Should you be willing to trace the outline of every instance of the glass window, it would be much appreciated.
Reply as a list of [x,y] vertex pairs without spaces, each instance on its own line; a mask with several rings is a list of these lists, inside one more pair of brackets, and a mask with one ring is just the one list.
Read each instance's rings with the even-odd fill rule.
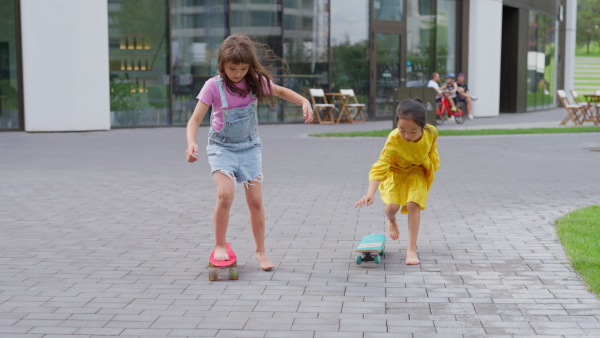
[[542,17],[542,23],[539,28],[544,32],[544,64],[543,87],[541,91],[543,105],[545,109],[550,108],[555,106],[555,78],[554,78],[556,66],[555,61],[556,45],[555,22],[551,17],[544,15]]
[[527,86],[527,110],[534,110],[550,108],[555,105],[555,71],[556,65],[555,61],[556,47],[555,21],[550,17],[534,11],[530,11],[529,26],[529,40]]
[[[171,0],[171,30],[172,76],[173,124],[186,124],[190,117],[197,103],[196,97],[207,80],[217,74],[217,58],[219,47],[227,35],[227,8],[226,3],[220,0],[196,0],[192,2],[188,0]],[[204,123],[209,123],[211,113],[207,113]]]
[[7,129],[18,129],[21,127],[20,118],[19,93],[18,94],[19,83],[18,74],[17,49],[16,40],[17,42],[15,0],[0,0],[0,30],[0,130]]
[[437,71],[434,67],[435,28],[435,23],[436,19],[433,0],[408,0],[407,5],[407,32],[406,36],[407,56],[406,66],[407,82],[408,87],[426,86],[432,72]]
[[403,0],[374,0],[374,19],[378,20],[397,21],[403,21]]
[[[288,74],[284,76],[282,85],[308,98],[310,88],[322,88],[327,92],[329,88],[328,77],[328,47],[329,29],[328,6],[328,0],[316,0],[294,1],[284,0],[285,10],[283,56],[289,68]],[[299,105],[282,101],[283,121],[289,122],[296,121],[302,121],[302,113]]]
[[394,113],[396,104],[393,99],[395,88],[400,86],[401,66],[400,54],[401,46],[401,37],[397,34],[387,34],[379,33],[375,35],[376,65],[376,78],[375,117],[392,116]]
[[340,89],[353,89],[357,98],[360,103],[368,103],[369,93],[369,0],[349,0],[347,1],[332,1],[331,6],[331,87],[334,92]]
[[458,73],[460,70],[456,69],[457,47],[457,4],[456,0],[437,0],[436,40],[436,67],[435,71],[443,75],[447,72],[451,72]]
[[170,124],[170,83],[168,57],[169,50],[168,27],[168,15],[167,0],[130,0],[126,1],[108,0],[109,37],[111,126],[145,126],[166,125]]
[[535,110],[537,105],[536,99],[538,79],[537,81],[538,67],[537,65],[538,61],[538,54],[537,50],[538,40],[537,36],[538,32],[537,15],[534,11],[530,11],[529,16],[529,44],[527,62],[527,111]]
[[[230,0],[231,34],[244,34],[266,45],[278,56],[282,56],[282,40],[281,5],[279,0]],[[274,108],[269,107],[266,103],[259,103],[258,108],[258,113],[259,121],[264,122],[274,122],[282,120],[283,108],[281,102],[276,102]],[[274,82],[280,85],[281,81],[279,78],[281,65],[275,64],[264,64],[273,68],[272,74],[276,77]]]

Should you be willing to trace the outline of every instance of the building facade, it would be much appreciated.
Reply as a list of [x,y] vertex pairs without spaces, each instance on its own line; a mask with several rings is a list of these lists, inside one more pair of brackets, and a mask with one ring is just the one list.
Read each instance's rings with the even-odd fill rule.
[[[480,98],[472,105],[475,117],[496,116],[501,112],[524,112],[551,108],[557,106],[556,89],[572,89],[575,40],[576,0],[85,0],[0,0],[0,130],[52,131],[105,130],[112,128],[185,125],[196,104],[196,97],[206,80],[216,74],[218,48],[226,36],[238,33],[247,34],[262,43],[286,62],[270,62],[276,82],[307,97],[309,88],[322,88],[328,93],[352,87],[360,101],[368,105],[368,119],[389,119],[394,110],[393,88],[425,86],[432,72],[445,73],[465,73],[472,93]],[[273,107],[259,105],[259,120],[264,123],[290,123],[303,121],[299,106],[279,101]]]

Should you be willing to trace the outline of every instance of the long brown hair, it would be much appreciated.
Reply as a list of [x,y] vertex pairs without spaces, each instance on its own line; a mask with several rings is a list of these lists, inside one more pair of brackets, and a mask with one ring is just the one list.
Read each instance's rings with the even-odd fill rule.
[[264,58],[281,61],[267,46],[258,42],[252,40],[247,36],[239,34],[228,36],[223,42],[218,53],[218,72],[223,79],[229,92],[245,97],[250,94],[246,90],[236,87],[231,80],[226,75],[224,66],[226,62],[230,62],[234,64],[248,64],[249,68],[245,78],[248,90],[256,96],[259,101],[265,101],[273,108],[274,97],[266,92],[265,88],[271,88],[272,75],[269,70],[259,62],[259,51],[265,55]]

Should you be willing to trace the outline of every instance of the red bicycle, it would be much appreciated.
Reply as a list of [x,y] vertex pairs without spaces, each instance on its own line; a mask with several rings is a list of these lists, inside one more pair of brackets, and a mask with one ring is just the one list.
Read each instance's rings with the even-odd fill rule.
[[440,103],[437,104],[436,115],[436,121],[438,125],[442,125],[450,116],[454,116],[454,118],[457,124],[462,124],[467,118],[466,106],[464,102],[457,102],[455,105],[457,110],[452,111],[450,102],[445,98],[447,97],[442,96]]

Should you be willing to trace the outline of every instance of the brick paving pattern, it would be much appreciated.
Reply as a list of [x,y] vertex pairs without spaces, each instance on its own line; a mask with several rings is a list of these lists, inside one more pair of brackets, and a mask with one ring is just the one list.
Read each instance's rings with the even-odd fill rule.
[[[587,289],[572,268],[555,234],[553,220],[572,210],[600,202],[597,170],[600,159],[598,133],[576,134],[440,137],[439,148],[442,164],[432,188],[427,209],[423,212],[419,242],[420,266],[404,265],[406,216],[400,216],[401,241],[388,241],[384,262],[355,265],[353,247],[364,234],[385,232],[381,199],[368,208],[354,209],[353,204],[366,192],[368,171],[386,140],[382,138],[310,138],[307,133],[334,130],[381,129],[392,123],[371,122],[352,126],[262,125],[260,130],[264,145],[264,201],[267,217],[267,248],[277,268],[270,272],[261,271],[253,255],[253,242],[242,188],[237,188],[228,235],[239,260],[239,281],[208,282],[207,260],[213,245],[212,212],[216,193],[205,158],[193,165],[184,162],[185,132],[183,128],[113,130],[108,132],[34,134],[10,132],[0,134],[0,337],[345,337],[600,337],[600,301]],[[201,127],[199,144],[204,148],[206,128]]]

